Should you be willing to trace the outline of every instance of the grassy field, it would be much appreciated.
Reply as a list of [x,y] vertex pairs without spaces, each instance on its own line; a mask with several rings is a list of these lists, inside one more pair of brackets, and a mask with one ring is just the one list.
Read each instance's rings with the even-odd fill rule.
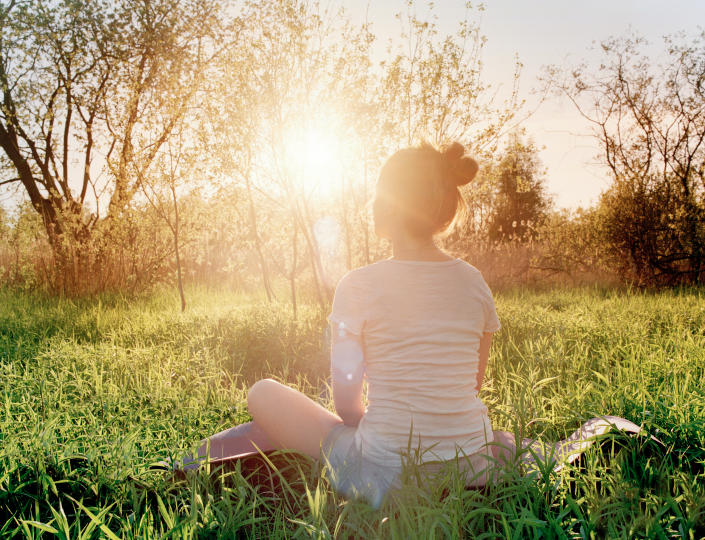
[[483,397],[495,427],[549,440],[565,437],[589,417],[606,414],[625,416],[664,442],[664,447],[645,437],[617,437],[587,452],[584,459],[558,473],[544,471],[532,478],[518,474],[483,491],[464,490],[452,474],[418,485],[410,477],[404,491],[392,493],[380,510],[335,496],[316,462],[304,462],[276,499],[252,485],[237,470],[195,474],[180,482],[148,467],[157,460],[184,453],[209,433],[249,420],[245,402],[246,387],[262,375],[285,380],[332,408],[324,391],[328,365],[323,336],[326,313],[313,306],[301,308],[298,321],[293,321],[288,306],[270,306],[246,297],[200,291],[189,293],[191,308],[182,316],[171,293],[129,300],[112,295],[89,301],[68,301],[0,290],[0,536],[81,538],[238,537],[528,538],[705,537],[705,293],[697,290],[648,294],[583,289],[551,292],[510,292],[496,295],[502,328],[494,343]]

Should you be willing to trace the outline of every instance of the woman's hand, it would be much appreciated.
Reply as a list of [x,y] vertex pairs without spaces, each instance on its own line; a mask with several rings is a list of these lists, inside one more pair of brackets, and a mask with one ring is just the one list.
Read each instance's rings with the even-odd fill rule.
[[361,337],[348,331],[343,323],[332,325],[331,356],[331,373],[333,397],[336,411],[346,425],[357,426],[364,413],[364,408],[362,403],[364,368],[364,356]]

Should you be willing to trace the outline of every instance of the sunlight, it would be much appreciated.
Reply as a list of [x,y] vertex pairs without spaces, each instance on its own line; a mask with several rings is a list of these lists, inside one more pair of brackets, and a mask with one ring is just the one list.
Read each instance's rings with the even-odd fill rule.
[[333,288],[348,269],[345,263],[345,259],[343,251],[344,245],[341,236],[341,228],[336,219],[330,216],[323,216],[316,221],[313,226],[313,234],[319,250],[323,272],[322,277],[328,287]]
[[338,136],[333,125],[324,126],[322,121],[317,122],[310,122],[306,125],[298,125],[287,131],[285,142],[285,151],[286,167],[296,185],[307,195],[312,194],[323,197],[331,195],[335,187],[339,185],[343,171],[343,164],[344,158]]

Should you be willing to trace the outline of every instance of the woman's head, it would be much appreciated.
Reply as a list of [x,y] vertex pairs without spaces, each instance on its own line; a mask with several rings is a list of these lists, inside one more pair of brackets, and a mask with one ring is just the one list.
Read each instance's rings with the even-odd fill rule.
[[455,142],[439,151],[428,143],[398,151],[389,158],[383,167],[379,178],[374,206],[375,231],[379,236],[392,239],[401,232],[420,238],[429,237],[447,230],[454,222],[464,202],[458,188],[470,182],[477,175],[478,165],[474,159],[465,155],[465,148],[459,143]]

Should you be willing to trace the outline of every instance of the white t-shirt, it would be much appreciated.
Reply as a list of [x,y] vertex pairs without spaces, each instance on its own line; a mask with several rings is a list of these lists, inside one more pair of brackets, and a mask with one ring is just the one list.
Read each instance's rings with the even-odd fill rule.
[[413,456],[419,449],[421,461],[449,460],[460,454],[472,455],[494,439],[486,408],[477,396],[476,390],[480,339],[484,332],[496,332],[500,327],[490,289],[478,269],[459,259],[435,262],[388,259],[351,271],[343,277],[337,287],[329,320],[337,325],[343,322],[348,331],[362,336],[366,374],[368,381],[368,406],[356,430],[355,443],[363,456],[379,464],[399,466],[401,454],[410,448]]

